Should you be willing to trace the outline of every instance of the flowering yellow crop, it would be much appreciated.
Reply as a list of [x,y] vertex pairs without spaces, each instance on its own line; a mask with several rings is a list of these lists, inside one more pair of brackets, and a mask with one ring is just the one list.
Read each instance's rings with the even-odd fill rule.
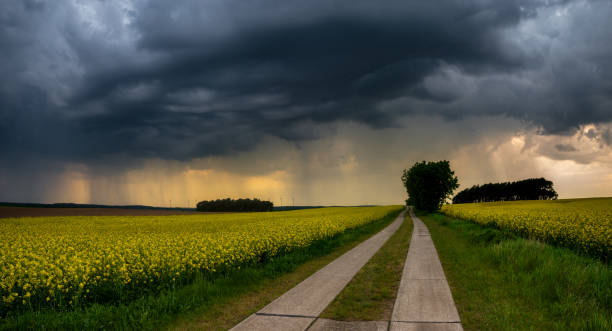
[[486,225],[491,224],[527,237],[565,246],[608,259],[612,256],[612,198],[595,198],[591,199],[574,199],[547,201],[520,201],[506,202],[474,203],[447,205],[442,206],[442,212],[450,216],[467,220]]
[[86,302],[102,302],[128,298],[142,294],[144,290],[156,290],[189,280],[199,274],[210,274],[261,261],[293,249],[306,246],[314,241],[327,238],[351,228],[363,225],[398,210],[400,206],[362,207],[329,208],[263,213],[213,214],[170,216],[129,216],[49,217],[0,219],[0,316],[11,310],[34,309],[43,306],[63,307]]

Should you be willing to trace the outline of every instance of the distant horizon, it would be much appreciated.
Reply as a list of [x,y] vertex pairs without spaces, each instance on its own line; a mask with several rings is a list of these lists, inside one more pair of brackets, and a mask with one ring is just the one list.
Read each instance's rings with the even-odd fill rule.
[[[173,209],[196,209],[196,206],[192,207],[171,206],[160,206],[136,204],[124,205],[114,205],[94,203],[84,203],[62,202],[52,202],[48,203],[32,202],[18,202],[0,201],[0,206],[25,205],[38,205],[48,207],[56,207],[61,208],[67,206],[78,206],[76,207],[85,206],[111,208],[141,207],[148,208]],[[361,205],[286,205],[280,206],[274,205],[275,208],[280,207],[278,208],[311,207],[351,207],[374,206],[378,205],[366,204]],[[397,204],[387,204],[390,205],[399,205]]]
[[[85,206],[109,208],[118,208],[137,207],[165,209],[196,209],[195,204],[193,207],[179,206],[162,206],[137,204],[117,205],[112,204],[90,203],[59,202],[22,202],[0,201],[0,206],[23,205],[39,205],[43,206],[64,205]],[[286,207],[290,208],[297,207],[363,207],[372,206],[395,205],[405,205],[405,203],[390,203],[386,204],[370,204],[348,205],[323,204],[321,205],[286,205],[280,206],[275,204],[273,208],[282,207]],[[612,198],[612,196],[589,196],[587,197],[561,197],[555,200],[567,200],[590,199]],[[61,208],[64,206],[59,206],[56,208]],[[515,200],[518,201],[526,201],[524,200]],[[513,201],[505,201],[509,203]]]
[[512,181],[539,176],[552,181],[560,198],[612,196],[612,12],[610,1],[407,1],[267,1],[166,1],[159,3],[128,1],[1,1],[0,10],[9,20],[0,20],[0,44],[3,52],[0,73],[0,200],[45,202],[68,201],[114,205],[191,205],[187,201],[208,200],[223,196],[259,197],[279,205],[350,205],[402,203],[406,192],[400,180],[402,171],[421,161],[448,160],[463,189],[479,183]]

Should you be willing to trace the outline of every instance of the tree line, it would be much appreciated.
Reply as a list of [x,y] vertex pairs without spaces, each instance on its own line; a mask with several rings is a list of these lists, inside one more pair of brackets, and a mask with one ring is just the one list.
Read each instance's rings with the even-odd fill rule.
[[273,202],[256,199],[233,199],[227,198],[225,199],[221,199],[206,201],[208,200],[197,202],[197,211],[216,212],[229,212],[266,211],[273,211]]
[[513,182],[489,183],[481,185],[475,185],[461,191],[452,199],[453,203],[491,202],[496,201],[534,200],[552,200],[557,199],[558,195],[554,189],[552,181],[547,180],[544,178],[532,178]]

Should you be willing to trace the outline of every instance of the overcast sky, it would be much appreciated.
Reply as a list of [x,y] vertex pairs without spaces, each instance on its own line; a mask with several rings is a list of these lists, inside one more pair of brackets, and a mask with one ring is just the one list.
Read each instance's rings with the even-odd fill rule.
[[462,188],[478,183],[544,176],[554,181],[561,198],[612,195],[612,1],[450,1],[316,1],[37,1],[0,1],[0,201],[170,205],[187,205],[199,200],[226,197],[258,197],[286,205],[400,203],[406,198],[400,179],[402,170],[417,161],[449,159]]

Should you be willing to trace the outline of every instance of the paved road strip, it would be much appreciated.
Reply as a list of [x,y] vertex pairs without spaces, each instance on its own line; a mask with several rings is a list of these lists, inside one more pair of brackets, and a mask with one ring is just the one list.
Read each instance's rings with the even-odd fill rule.
[[410,215],[414,224],[413,233],[392,315],[390,330],[462,330],[460,318],[455,305],[436,250],[428,230],[424,223],[410,210]]
[[399,228],[403,221],[405,211],[403,211],[392,224],[330,263],[266,306],[258,312],[253,314],[231,329],[236,331],[243,330],[255,331],[260,330],[306,330],[315,320],[319,315],[350,281],[354,276]]

